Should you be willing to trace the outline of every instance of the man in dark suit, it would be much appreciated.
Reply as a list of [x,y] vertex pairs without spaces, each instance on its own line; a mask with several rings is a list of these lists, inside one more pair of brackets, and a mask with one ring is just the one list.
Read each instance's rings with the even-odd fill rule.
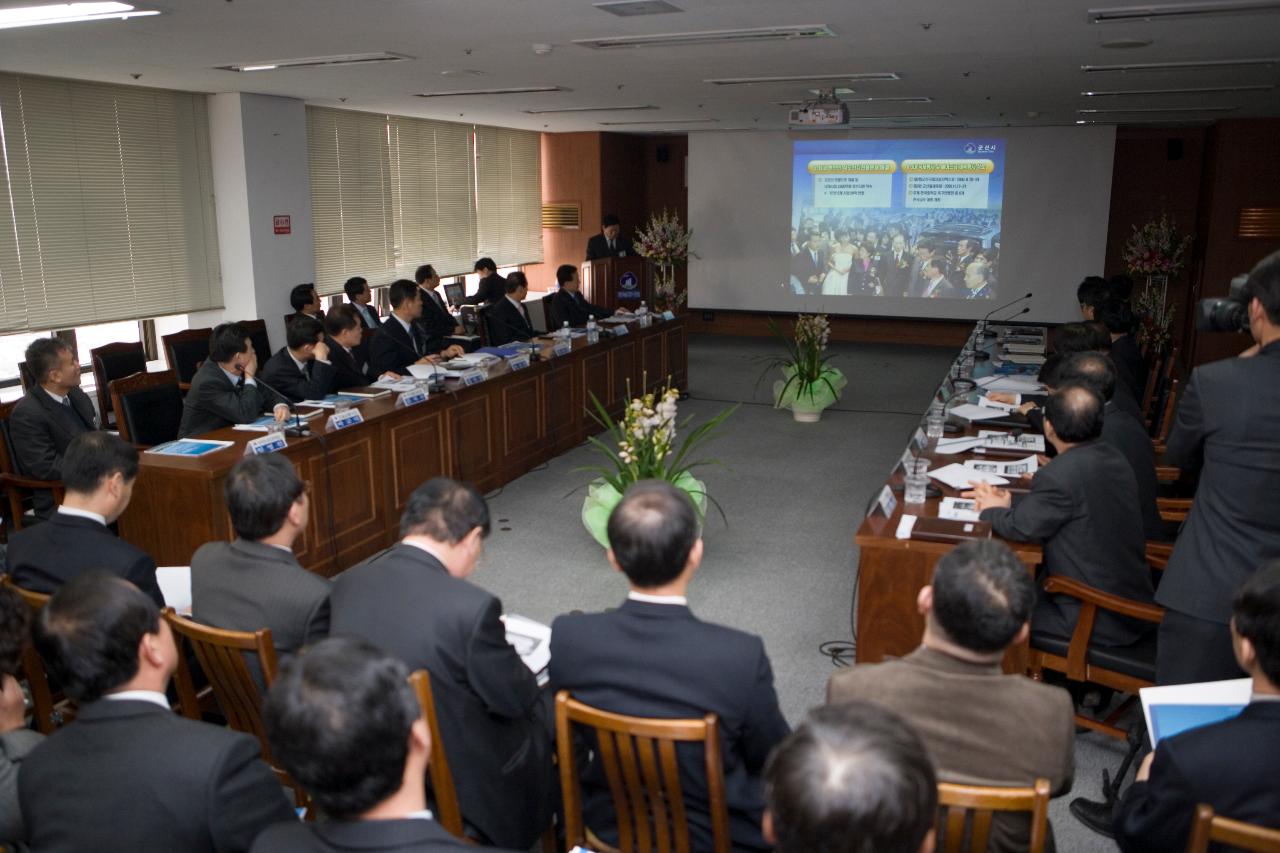
[[1145,395],[1148,373],[1148,368],[1132,332],[1135,326],[1135,319],[1132,311],[1126,303],[1110,298],[1093,307],[1095,320],[1107,329],[1110,339],[1110,357],[1115,366],[1119,380],[1124,384],[1135,400],[1141,400]]
[[[644,717],[688,719],[714,712],[719,718],[724,767],[724,785],[734,849],[770,849],[761,834],[763,802],[762,775],[766,756],[790,731],[778,705],[769,661],[760,637],[696,619],[688,607],[686,592],[703,554],[696,511],[684,493],[665,482],[648,481],[631,486],[608,520],[609,562],[627,577],[631,590],[619,609],[603,613],[562,615],[552,626],[550,677],[553,690],[569,690],[577,700],[606,711]],[[694,850],[711,850],[710,819],[705,807],[708,795],[702,755],[681,752],[678,760]],[[617,842],[615,814],[599,762],[592,762],[583,773],[584,817],[590,829],[609,844]]]
[[320,299],[313,283],[305,283],[297,285],[291,289],[290,298],[290,303],[295,316],[307,316],[322,320],[324,315],[321,305]]
[[[987,785],[1030,787],[1038,777],[1049,779],[1054,796],[1069,792],[1073,782],[1075,730],[1071,697],[1065,690],[1001,671],[1006,648],[1026,642],[1037,588],[1022,563],[1003,542],[982,540],[963,543],[942,557],[935,568],[930,585],[919,591],[918,607],[925,615],[926,627],[920,647],[904,659],[839,669],[828,682],[828,703],[836,704],[856,700],[874,703],[902,716],[925,742],[942,781]],[[1005,853],[1028,849],[1030,826],[1027,814],[997,814],[989,850]]]
[[328,360],[334,371],[332,386],[333,391],[366,386],[381,376],[400,378],[399,374],[389,371],[377,377],[370,375],[367,348],[362,345],[364,335],[363,328],[355,307],[351,305],[340,305],[333,308],[326,316],[324,324],[326,332],[325,343],[328,349]]
[[923,269],[923,277],[924,281],[920,295],[921,297],[933,299],[942,298],[954,298],[962,295],[957,289],[946,277],[946,264],[944,260],[934,257],[925,262]]
[[1252,700],[1237,717],[1164,738],[1141,765],[1135,781],[1119,802],[1114,818],[1115,839],[1124,853],[1151,853],[1185,849],[1195,807],[1202,803],[1212,807],[1216,815],[1280,830],[1280,787],[1276,776],[1280,761],[1280,561],[1273,560],[1253,574],[1235,596],[1230,631],[1237,664],[1252,678]]
[[156,578],[156,565],[149,555],[115,535],[107,525],[113,524],[128,506],[139,469],[139,451],[113,433],[96,431],[82,434],[71,442],[63,459],[64,502],[48,521],[10,534],[6,557],[10,576],[17,586],[35,592],[50,594],[70,580],[89,570],[104,570],[128,580],[151,597],[158,607],[165,603]]
[[505,279],[497,273],[496,263],[490,258],[484,257],[476,261],[473,271],[481,276],[476,293],[462,300],[462,304],[469,305],[479,305],[499,301],[505,293]]
[[274,756],[328,818],[324,823],[295,822],[273,826],[260,835],[251,850],[260,853],[353,853],[364,851],[397,851],[428,853],[477,849],[446,832],[428,809],[425,785],[429,756],[440,746],[432,742],[404,663],[361,640],[331,638],[308,649],[306,655],[284,664],[263,708],[264,723]]
[[560,329],[566,321],[572,327],[585,326],[591,317],[598,321],[614,315],[614,310],[589,303],[581,293],[581,285],[577,268],[570,264],[559,265],[556,274],[559,289],[551,301],[551,316],[549,320],[552,330]]
[[534,329],[527,310],[523,303],[528,291],[526,279],[522,273],[513,273],[506,281],[506,292],[503,299],[490,303],[487,309],[488,341],[489,346],[498,347],[516,341],[529,341],[538,331]]
[[243,326],[238,323],[226,323],[215,327],[210,339],[210,356],[197,371],[184,400],[184,410],[178,433],[183,437],[198,435],[237,424],[253,422],[264,412],[273,412],[276,419],[283,422],[290,414],[289,404],[272,391],[258,385],[255,376],[258,370],[257,354]]
[[409,366],[434,363],[442,357],[447,358],[463,353],[461,347],[454,345],[438,352],[432,348],[417,322],[422,310],[421,294],[417,284],[407,279],[399,279],[390,286],[391,315],[384,320],[381,332],[373,337],[369,346],[369,371],[371,375],[381,375],[389,371],[403,376],[410,374]]
[[454,777],[463,818],[483,839],[498,845],[527,850],[550,823],[555,777],[551,765],[550,697],[540,692],[534,676],[506,640],[499,599],[465,580],[474,569],[489,528],[489,513],[483,499],[471,486],[436,477],[413,492],[401,518],[402,542],[337,576],[331,598],[331,635],[363,638],[401,659],[411,670],[425,669],[430,673],[443,742]]
[[905,238],[899,234],[894,234],[888,251],[882,254],[879,276],[884,286],[885,295],[899,297],[908,296],[913,258],[907,250]]
[[933,243],[926,241],[921,241],[914,246],[915,257],[910,271],[908,295],[912,297],[922,296],[928,284],[926,265],[935,257],[936,249]]
[[[1013,503],[1009,491],[979,482],[964,496],[975,498],[983,520],[991,522],[994,533],[1014,541],[1042,542],[1046,573],[1069,577],[1109,594],[1148,603],[1152,601],[1152,582],[1144,554],[1144,534],[1136,484],[1129,463],[1111,445],[1101,442],[1104,402],[1095,392],[1081,385],[1064,385],[1045,401],[1045,438],[1057,449],[1057,456],[1034,474],[1030,492]],[[1079,614],[1079,603],[1067,596],[1041,593],[1032,618],[1032,630],[1070,638]],[[1099,645],[1122,646],[1136,642],[1148,632],[1146,623],[1099,611],[1091,639]]]
[[588,261],[612,257],[626,257],[634,254],[634,248],[631,240],[621,233],[620,219],[615,214],[606,214],[602,219],[602,232],[591,237],[588,242],[585,256]]
[[350,304],[356,312],[359,322],[366,328],[379,328],[381,324],[381,319],[376,308],[372,303],[372,292],[366,279],[362,277],[352,277],[345,282],[344,291]]
[[[74,352],[60,339],[43,337],[29,345],[25,353],[26,363],[34,378],[34,385],[12,410],[9,426],[13,451],[19,473],[38,479],[54,480],[61,479],[62,456],[71,440],[84,432],[99,429],[92,402],[80,388],[81,372]],[[33,507],[38,517],[47,518],[53,511],[55,502],[51,493],[43,490],[33,494]]]
[[164,693],[179,659],[173,636],[154,603],[125,580],[97,571],[81,576],[61,587],[42,611],[35,624],[35,645],[63,690],[79,703],[76,719],[49,737],[25,759],[19,779],[19,794],[29,848],[50,853],[181,850],[185,853],[220,853],[247,850],[255,837],[269,825],[297,820],[274,775],[262,761],[254,737],[184,717],[171,711]]
[[320,321],[311,316],[297,316],[289,323],[286,332],[286,345],[268,360],[261,373],[263,381],[295,403],[305,400],[321,400],[334,390],[335,369],[329,360],[329,348],[324,339],[324,327]]
[[428,350],[437,351],[444,348],[444,342],[447,337],[462,333],[462,329],[449,310],[447,303],[440,293],[440,279],[431,264],[425,264],[418,267],[415,273],[415,280],[421,293],[422,309],[418,322],[426,335]]
[[811,232],[800,252],[791,257],[790,272],[793,288],[800,287],[798,293],[808,295],[820,294],[823,280],[827,272],[827,254],[822,245],[822,237],[816,232]]
[[[1050,335],[1050,349],[1064,358],[1079,352],[1097,352],[1105,354],[1110,357],[1110,338],[1104,326],[1095,321],[1062,324],[1055,328]],[[1124,382],[1117,382],[1112,400],[1117,408],[1127,413],[1140,422],[1145,420],[1138,400]]]
[[241,631],[271,630],[273,644],[281,660],[328,634],[330,581],[299,566],[291,548],[308,524],[309,498],[291,463],[279,454],[247,456],[229,471],[223,492],[236,540],[205,543],[197,550],[191,561],[192,616],[199,622],[219,628]]
[[1085,276],[1077,288],[1077,299],[1080,309],[1082,320],[1092,323],[1096,318],[1095,314],[1096,306],[1109,299],[1109,288],[1105,279],[1099,276]]
[[1279,251],[1262,260],[1251,272],[1244,289],[1254,346],[1238,357],[1202,365],[1194,370],[1179,405],[1163,461],[1190,471],[1201,471],[1193,506],[1180,534],[1160,586],[1157,602],[1168,609],[1160,630],[1157,678],[1162,685],[1228,678],[1238,674],[1231,651],[1228,628],[1230,596],[1259,565],[1280,555],[1280,488],[1276,488],[1280,464],[1280,255]]
[[18,595],[8,588],[0,587],[0,847],[14,850],[23,837],[23,823],[18,800],[18,776],[26,756],[43,741],[43,735],[33,730],[27,722],[26,696],[19,681],[22,677],[22,652],[29,639],[30,609]]

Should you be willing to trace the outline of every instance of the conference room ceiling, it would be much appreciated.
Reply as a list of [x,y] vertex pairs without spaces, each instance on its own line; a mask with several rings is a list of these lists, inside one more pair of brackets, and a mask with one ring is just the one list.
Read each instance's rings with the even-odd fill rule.
[[[1185,124],[1230,118],[1280,115],[1280,11],[1272,10],[1202,17],[1091,24],[1088,10],[1132,5],[1132,0],[984,0],[962,3],[915,0],[668,0],[675,12],[622,16],[582,0],[165,0],[136,3],[163,14],[133,19],[0,30],[0,70],[208,92],[249,92],[296,97],[313,104],[541,130],[646,132],[786,128],[789,106],[812,97],[810,89],[842,86],[855,127],[1062,125],[1080,122]],[[675,46],[591,47],[575,42],[624,37],[792,26],[825,25],[832,35]],[[237,72],[219,66],[278,64],[282,61],[384,52],[409,58],[401,61]],[[1081,67],[1274,59],[1255,65],[1086,73]],[[761,77],[823,77],[822,81],[717,85],[707,80]],[[513,88],[550,90],[494,95],[418,96],[433,93]],[[49,0],[3,1],[0,9]],[[849,79],[858,75],[896,75],[898,79]]]

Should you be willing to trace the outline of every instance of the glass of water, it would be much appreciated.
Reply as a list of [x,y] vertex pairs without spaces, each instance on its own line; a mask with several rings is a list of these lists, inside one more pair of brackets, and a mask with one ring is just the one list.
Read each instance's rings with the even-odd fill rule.
[[916,460],[911,472],[905,477],[904,500],[906,504],[923,504],[926,498],[928,483],[928,460]]
[[346,412],[351,409],[352,405],[351,401],[347,399],[337,399],[334,404],[334,414],[341,414]]
[[933,440],[941,438],[944,434],[945,414],[943,406],[940,402],[935,401],[931,406],[926,418],[926,438]]

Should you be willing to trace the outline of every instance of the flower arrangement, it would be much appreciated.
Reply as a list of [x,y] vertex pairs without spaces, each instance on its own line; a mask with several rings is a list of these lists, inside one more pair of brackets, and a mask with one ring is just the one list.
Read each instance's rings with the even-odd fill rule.
[[1150,221],[1141,226],[1135,226],[1123,249],[1123,257],[1128,273],[1136,275],[1154,275],[1173,276],[1182,271],[1186,263],[1186,255],[1192,241],[1191,235],[1180,236],[1177,231],[1176,224],[1165,212],[1158,219]]
[[793,338],[786,337],[775,322],[770,321],[770,328],[786,348],[786,356],[769,358],[769,366],[783,369],[784,379],[774,383],[775,408],[790,407],[797,420],[808,421],[817,420],[817,414],[838,400],[841,391],[847,384],[847,380],[839,370],[831,366],[826,351],[830,335],[828,316],[822,314],[802,315],[796,318]]
[[634,244],[637,253],[651,262],[655,267],[654,288],[655,307],[662,310],[679,308],[684,303],[686,296],[685,292],[676,293],[674,269],[676,264],[685,264],[690,257],[698,257],[690,249],[691,232],[681,224],[677,215],[664,209],[661,214],[652,215],[644,228],[635,235]]
[[1157,353],[1162,352],[1171,339],[1171,326],[1175,311],[1175,306],[1165,304],[1163,290],[1148,282],[1134,300],[1133,309],[1138,321],[1135,337],[1140,344]]

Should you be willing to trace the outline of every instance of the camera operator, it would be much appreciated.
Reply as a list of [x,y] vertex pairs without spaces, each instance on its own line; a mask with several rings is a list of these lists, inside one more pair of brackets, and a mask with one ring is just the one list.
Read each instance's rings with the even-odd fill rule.
[[1240,330],[1245,313],[1255,345],[1237,357],[1203,365],[1193,370],[1168,441],[1165,461],[1185,469],[1200,469],[1200,478],[1192,509],[1182,529],[1155,597],[1168,610],[1159,631],[1157,683],[1176,684],[1240,677],[1230,638],[1231,597],[1259,565],[1280,555],[1280,251],[1258,262],[1234,297],[1201,306],[1202,316],[1214,309]]

